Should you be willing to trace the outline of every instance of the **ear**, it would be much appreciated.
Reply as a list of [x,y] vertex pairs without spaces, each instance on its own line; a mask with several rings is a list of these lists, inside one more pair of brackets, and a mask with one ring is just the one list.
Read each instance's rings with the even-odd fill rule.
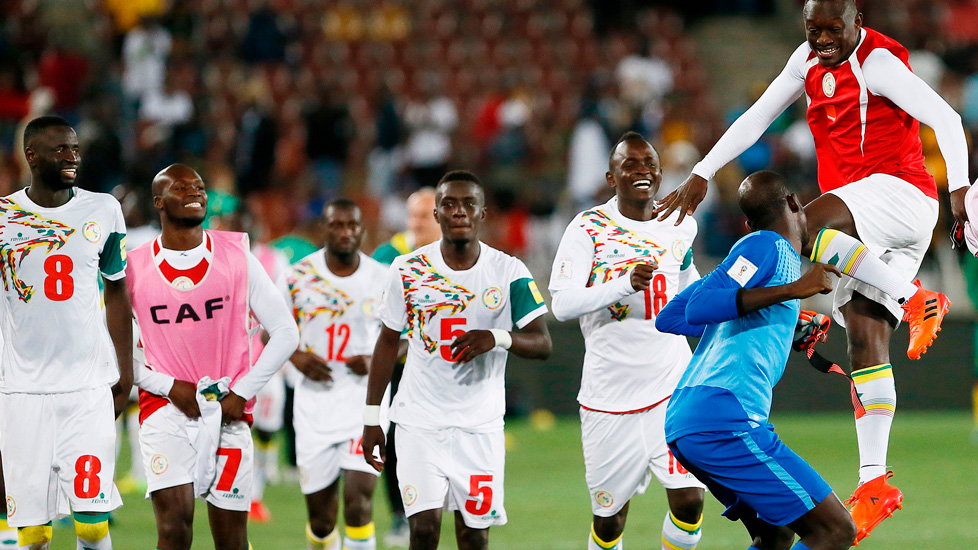
[[158,195],[153,197],[153,204],[155,209],[158,210],[162,210],[163,206],[163,202],[161,196]]
[[616,187],[616,183],[611,172],[607,170],[606,175],[606,183],[608,186],[613,188]]
[[752,226],[749,220],[745,220],[745,225],[749,232],[754,232],[755,230]]
[[787,206],[791,212],[796,213],[803,210],[804,208],[800,203],[800,201],[797,196],[793,193],[789,193],[786,197]]
[[29,166],[32,167],[36,165],[36,156],[35,152],[32,148],[28,147],[24,149],[24,154]]
[[860,11],[855,17],[854,20],[854,24],[857,29],[861,28],[863,23],[863,15]]

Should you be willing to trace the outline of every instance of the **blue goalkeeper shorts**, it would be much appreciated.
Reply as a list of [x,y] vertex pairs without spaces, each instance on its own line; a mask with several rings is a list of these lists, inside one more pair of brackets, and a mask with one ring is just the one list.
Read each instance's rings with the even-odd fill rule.
[[755,517],[774,525],[788,525],[801,517],[832,492],[831,488],[813,468],[780,440],[770,424],[743,431],[699,432],[682,436],[668,445],[677,460],[707,486],[711,493],[728,508],[722,514],[732,520]]

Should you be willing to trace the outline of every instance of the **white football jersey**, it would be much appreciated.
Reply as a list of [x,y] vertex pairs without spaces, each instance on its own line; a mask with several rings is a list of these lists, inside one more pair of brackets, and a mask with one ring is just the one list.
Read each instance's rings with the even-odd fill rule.
[[504,376],[507,351],[495,348],[464,365],[451,362],[450,344],[459,336],[470,330],[522,328],[548,310],[528,269],[520,260],[482,243],[480,256],[475,265],[468,270],[456,271],[447,266],[441,254],[441,241],[437,241],[396,259],[390,268],[381,317],[386,327],[398,331],[406,330],[409,345],[404,373],[390,410],[391,422],[427,429],[454,427],[474,432],[486,432],[502,429],[505,406]]
[[0,273],[3,279],[3,315],[0,325],[5,341],[0,372],[0,392],[57,393],[90,389],[114,383],[118,378],[117,362],[103,312],[99,276],[114,281],[124,277],[126,261],[125,239],[126,231],[120,204],[110,195],[73,188],[70,200],[60,207],[42,208],[28,198],[25,189],[0,199]]
[[300,338],[299,349],[313,353],[325,360],[332,371],[332,383],[316,382],[302,377],[299,384],[307,385],[325,395],[321,402],[323,423],[329,424],[328,431],[339,440],[349,439],[351,433],[360,434],[362,430],[362,410],[366,397],[367,377],[354,374],[346,365],[346,359],[359,355],[372,355],[380,330],[379,313],[388,267],[359,252],[359,266],[353,274],[345,277],[335,275],[327,268],[324,249],[320,249],[287,268],[280,284],[299,328]]
[[605,412],[630,412],[648,407],[671,395],[691,357],[691,352],[685,337],[658,332],[654,325],[656,316],[671,298],[699,277],[692,260],[691,246],[697,230],[695,221],[688,215],[678,227],[673,220],[641,222],[627,218],[618,211],[617,197],[608,202],[578,214],[565,230],[555,257],[549,288],[552,294],[605,284],[627,274],[632,267],[640,263],[652,263],[657,265],[650,287],[580,317],[580,325],[585,341],[585,352],[582,383],[578,399],[583,407]]

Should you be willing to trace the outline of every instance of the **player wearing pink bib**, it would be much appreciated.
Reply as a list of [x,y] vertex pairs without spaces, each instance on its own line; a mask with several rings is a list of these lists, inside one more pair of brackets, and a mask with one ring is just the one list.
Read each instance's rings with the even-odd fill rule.
[[122,504],[114,483],[116,433],[113,412],[118,416],[125,406],[131,384],[131,312],[125,283],[125,227],[119,203],[108,194],[87,192],[73,186],[80,161],[78,139],[70,124],[58,117],[42,117],[29,122],[24,131],[25,156],[31,170],[31,187],[0,199],[0,278],[4,279],[0,323],[4,342],[0,364],[0,439],[9,525],[17,528],[20,548],[47,550],[52,536],[51,519],[73,512],[79,547],[106,550],[112,547],[107,514]]
[[896,394],[889,354],[889,341],[901,319],[908,321],[910,336],[909,357],[917,360],[932,342],[950,303],[945,295],[918,288],[914,281],[937,220],[939,207],[935,183],[924,167],[918,124],[923,123],[933,128],[947,168],[952,213],[959,223],[968,220],[963,201],[968,187],[968,151],[960,116],[933,90],[910,70],[907,50],[897,42],[863,25],[854,0],[807,0],[803,13],[807,41],[797,48],[782,71],[758,101],[739,118],[693,170],[691,176],[659,206],[660,220],[679,207],[680,220],[698,206],[714,173],[753,144],[782,111],[804,94],[808,105],[807,120],[815,141],[820,189],[825,193],[805,207],[811,240],[804,252],[814,261],[835,265],[847,276],[836,290],[833,315],[847,331],[853,380],[862,402],[855,411],[860,461],[859,486],[848,503],[859,528],[858,541],[902,504],[902,493],[887,482],[886,457],[889,433],[896,405]]
[[[253,448],[248,422],[255,395],[281,366],[298,342],[298,332],[285,304],[257,259],[250,253],[246,234],[202,230],[207,198],[200,176],[188,166],[177,164],[162,170],[153,181],[154,206],[160,212],[162,232],[158,238],[132,251],[128,270],[133,312],[140,329],[140,339],[145,355],[145,368],[137,369],[136,380],[140,388],[140,441],[148,483],[147,497],[152,499],[157,522],[159,550],[190,549],[195,495],[205,493],[214,541],[218,550],[245,550],[248,546],[246,526],[252,480]],[[215,409],[198,396],[197,383],[206,376],[213,380],[229,379],[228,392]],[[269,334],[269,341],[258,360],[251,365],[249,321],[252,312]],[[212,425],[216,436],[207,438]]]
[[389,382],[402,330],[407,330],[408,353],[401,385],[391,405],[391,420],[397,423],[398,478],[410,530],[410,549],[430,550],[438,547],[444,504],[455,516],[455,533],[460,550],[488,549],[488,527],[506,523],[503,484],[505,455],[504,426],[505,393],[504,378],[507,350],[524,357],[546,359],[553,348],[543,315],[547,308],[526,266],[521,261],[480,242],[479,235],[486,213],[483,189],[476,175],[464,170],[446,173],[436,188],[436,217],[442,229],[442,239],[397,258],[389,270],[380,317],[383,325],[374,350],[368,382],[362,444],[365,459],[379,472],[384,468],[384,433],[380,426],[380,405]]

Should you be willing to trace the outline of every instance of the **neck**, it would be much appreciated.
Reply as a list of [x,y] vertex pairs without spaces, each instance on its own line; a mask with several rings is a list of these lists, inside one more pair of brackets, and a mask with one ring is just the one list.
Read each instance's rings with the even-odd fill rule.
[[443,258],[448,266],[452,269],[457,271],[461,271],[469,269],[475,265],[479,258],[481,250],[480,240],[476,239],[465,241],[450,241],[443,239],[441,242],[440,248]]
[[161,220],[161,243],[164,248],[181,251],[190,250],[200,245],[203,241],[203,229],[201,224],[190,226],[186,226],[164,219]]
[[26,191],[28,197],[33,202],[39,206],[47,208],[52,208],[61,206],[67,203],[72,196],[72,188],[53,189],[46,186],[38,180],[32,180],[31,186]]
[[769,227],[763,228],[764,230],[768,230],[779,234],[788,240],[794,250],[800,254],[801,248],[801,235],[799,229],[787,223],[784,219],[780,219]]
[[655,201],[651,199],[647,200],[632,200],[624,199],[618,196],[618,209],[621,214],[630,219],[638,221],[650,221],[655,217],[654,213],[655,209]]
[[325,259],[327,267],[332,274],[339,276],[348,276],[354,273],[358,268],[360,261],[359,255],[356,250],[351,254],[336,254],[327,249],[325,255]]

